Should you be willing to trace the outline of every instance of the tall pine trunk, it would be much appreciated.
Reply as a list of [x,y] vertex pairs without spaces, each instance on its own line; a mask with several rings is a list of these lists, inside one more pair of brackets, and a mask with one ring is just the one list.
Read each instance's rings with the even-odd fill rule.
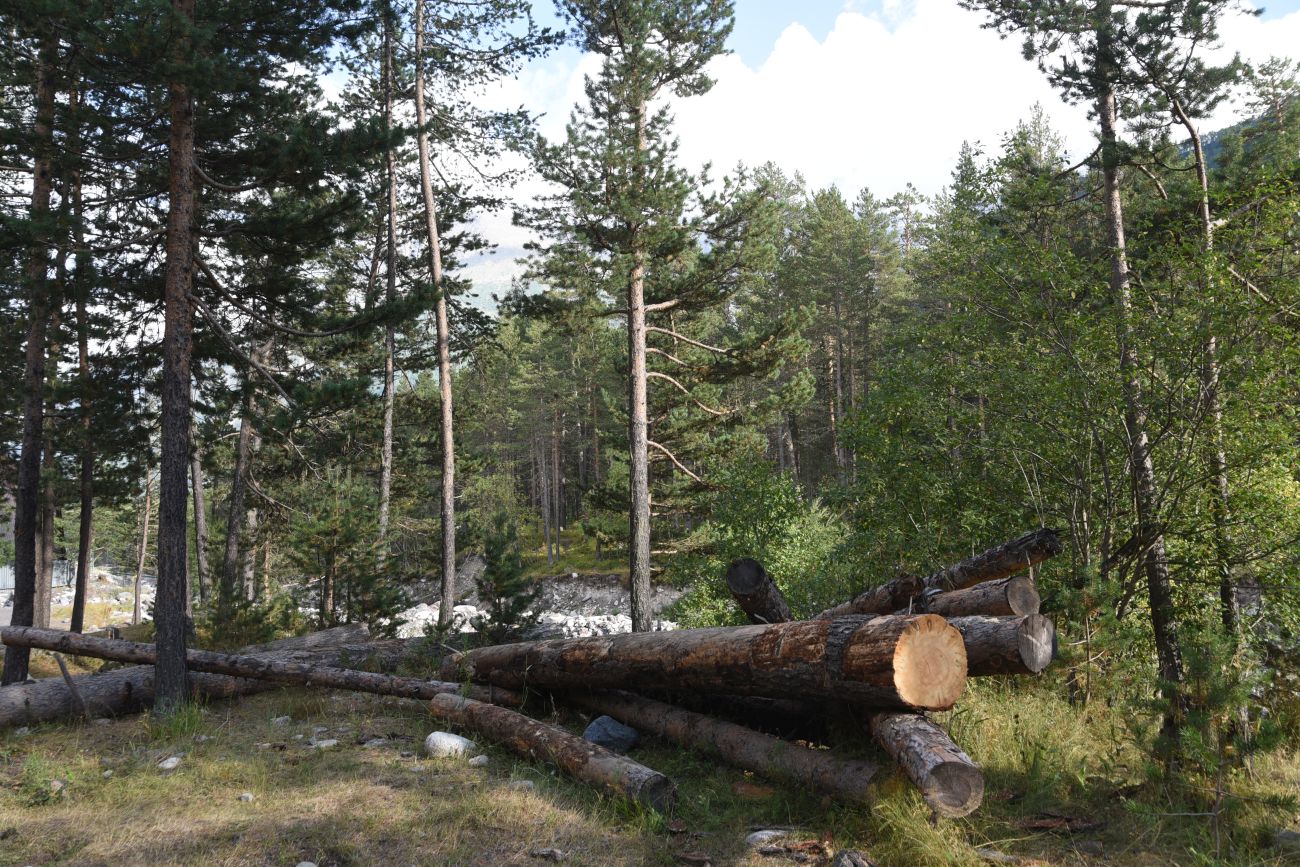
[[[188,83],[176,77],[169,84],[170,139],[169,144],[169,198],[164,285],[163,369],[161,395],[161,452],[159,482],[159,517],[155,627],[157,651],[155,713],[165,717],[181,705],[189,694],[185,655],[187,635],[187,530],[191,377],[190,364],[192,346],[196,192],[195,187],[194,106]],[[195,19],[196,0],[172,0],[182,31],[174,41],[174,60],[183,68],[192,62],[190,33]]]
[[[378,526],[380,559],[386,558],[388,550],[387,536],[390,513],[393,450],[395,344],[395,327],[389,322],[385,324],[383,408]],[[391,142],[386,145],[385,162],[387,197],[387,229],[386,300],[390,305],[396,298],[396,214],[397,206],[395,156]],[[391,135],[393,124],[393,59],[391,10],[385,9],[383,30],[383,90],[385,134]]]
[[[11,624],[33,625],[37,575],[36,529],[44,419],[45,351],[48,310],[47,284],[48,246],[41,236],[47,235],[52,183],[53,122],[55,101],[55,69],[57,62],[57,41],[52,35],[42,40],[36,66],[33,180],[30,215],[36,229],[27,264],[28,317],[24,377],[23,429],[16,488],[14,532],[15,550],[15,582]],[[22,682],[28,677],[29,648],[6,647],[2,680],[4,684]]]
[[[223,618],[229,615],[238,596],[244,521],[246,517],[246,500],[247,482],[253,442],[256,435],[252,416],[254,409],[254,391],[251,383],[246,383],[247,393],[244,400],[235,451],[230,490],[227,505],[227,529],[221,583],[219,589],[218,602]],[[260,346],[255,354],[261,355]]]
[[[646,305],[644,296],[647,253],[644,239],[634,230],[631,243],[632,265],[628,281],[629,411],[629,575],[632,630],[640,632],[651,630],[650,497],[648,457],[648,418]],[[635,176],[636,193],[643,194],[644,171],[641,165],[646,149],[646,105],[640,102],[634,107],[637,156]]]
[[[1129,269],[1127,259],[1120,182],[1117,100],[1113,82],[1117,76],[1114,70],[1101,69],[1099,78],[1104,82],[1096,102],[1100,126],[1104,195],[1111,263],[1110,289],[1119,314],[1118,333],[1121,377],[1129,439],[1131,469],[1138,536],[1149,541],[1144,563],[1162,693],[1168,705],[1162,729],[1173,745],[1179,730],[1182,705],[1183,665],[1163,531],[1158,524],[1159,489],[1150,449],[1147,411],[1141,383]],[[1103,65],[1114,50],[1103,33],[1099,35]]]
[[422,193],[425,207],[427,241],[430,273],[436,297],[435,312],[438,354],[442,464],[440,483],[440,515],[442,540],[441,597],[439,616],[440,625],[450,625],[455,601],[456,551],[455,498],[455,453],[452,380],[450,357],[449,321],[443,279],[439,232],[432,183],[428,128],[424,91],[424,0],[417,0],[415,31],[415,97],[418,129],[417,135]]
[[[89,326],[87,309],[90,290],[90,255],[85,252],[82,185],[80,172],[76,171],[72,179],[72,197],[74,244],[76,251],[74,283],[75,308],[78,348],[78,375],[81,433],[79,479],[79,494],[80,508],[78,538],[78,555],[70,630],[79,633],[84,630],[84,615],[90,568],[92,564],[94,467],[93,392],[89,359]],[[72,127],[77,136],[75,146],[79,148],[80,137],[76,112],[80,105],[80,88],[72,94]]]

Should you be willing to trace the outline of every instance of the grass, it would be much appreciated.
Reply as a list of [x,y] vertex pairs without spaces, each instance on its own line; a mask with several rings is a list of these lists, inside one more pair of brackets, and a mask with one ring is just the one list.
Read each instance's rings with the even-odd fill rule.
[[[968,818],[933,826],[917,792],[894,772],[880,775],[874,808],[836,804],[807,790],[774,784],[652,739],[634,757],[678,781],[679,801],[671,819],[601,797],[545,767],[490,747],[488,768],[469,768],[463,760],[431,761],[418,754],[423,735],[441,726],[416,702],[297,688],[186,710],[164,725],[137,716],[100,724],[78,722],[37,726],[26,735],[0,734],[0,864],[294,864],[307,859],[319,865],[405,864],[462,865],[539,864],[533,849],[562,849],[570,865],[673,865],[683,853],[706,853],[714,864],[747,867],[795,863],[746,850],[743,837],[754,827],[796,826],[800,838],[865,850],[879,865],[972,865],[982,863],[976,849],[985,846],[1041,864],[1288,864],[1268,843],[1275,829],[1300,826],[1300,812],[1285,799],[1300,790],[1300,757],[1292,749],[1256,763],[1253,776],[1238,772],[1226,787],[1238,796],[1224,815],[1219,856],[1206,818],[1172,814],[1198,811],[1205,802],[1196,791],[1165,790],[1147,781],[1140,753],[1127,742],[1118,715],[1100,702],[1081,710],[1059,699],[1047,681],[1019,691],[991,681],[973,683],[959,711],[940,717],[986,772],[984,807]],[[1049,810],[1101,822],[1099,829],[1074,836],[1021,830],[1023,820]],[[161,758],[183,754],[182,764],[170,774],[157,768]],[[338,740],[330,750],[308,746],[312,736]],[[531,792],[510,786],[520,778],[537,784]],[[378,747],[361,745],[375,736],[387,741]],[[569,716],[561,721],[577,730],[582,721]]]
[[619,548],[608,550],[600,557],[596,557],[594,541],[583,534],[581,527],[577,525],[570,525],[559,534],[560,548],[553,563],[548,563],[544,538],[540,528],[521,528],[520,540],[525,568],[525,575],[532,578],[579,573],[617,574],[623,576],[628,573],[626,552]]

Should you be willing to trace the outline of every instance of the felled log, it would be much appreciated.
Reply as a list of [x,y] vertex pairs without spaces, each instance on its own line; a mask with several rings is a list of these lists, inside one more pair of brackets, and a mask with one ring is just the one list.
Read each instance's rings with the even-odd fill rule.
[[759,562],[751,558],[741,558],[730,564],[725,577],[730,591],[743,611],[747,614],[752,623],[778,623],[793,620],[791,611],[780,589]]
[[721,718],[779,738],[824,743],[828,732],[828,718],[819,704],[795,699],[777,699],[755,696],[667,690],[643,693],[646,697],[707,716]]
[[977,809],[983,799],[984,781],[981,771],[969,756],[957,747],[943,730],[920,714],[908,713],[874,713],[869,715],[868,721],[873,736],[896,761],[911,781],[917,786],[926,802],[938,815],[949,818],[965,816]]
[[886,613],[907,609],[912,598],[920,595],[927,590],[949,591],[967,588],[983,582],[1009,577],[1060,553],[1062,546],[1056,532],[1048,528],[1041,528],[924,577],[905,575],[866,591],[853,599],[818,614],[815,619],[827,619],[856,614]]
[[839,759],[829,752],[800,745],[738,725],[623,691],[574,692],[564,694],[564,701],[591,711],[608,715],[632,727],[649,732],[685,747],[716,755],[733,765],[773,779],[808,785],[838,798],[858,802],[868,801],[868,785],[878,770],[878,765],[867,761]]
[[1054,623],[1048,618],[1038,613],[1017,617],[1000,617],[974,616],[954,618],[947,621],[961,632],[966,650],[969,676],[981,676],[1004,674],[1036,674],[1045,669],[1055,656],[1056,647]]
[[1040,598],[1033,580],[1026,576],[1015,576],[982,583],[966,589],[928,594],[918,598],[916,610],[937,614],[948,618],[979,615],[992,616],[1016,616],[1040,613]]
[[[189,649],[186,654],[186,665],[191,670],[281,683],[343,689],[429,701],[439,694],[460,693],[464,688],[473,698],[505,704],[523,704],[523,697],[510,691],[492,687],[464,687],[460,684],[325,666],[309,662],[286,660],[263,656],[248,656]],[[0,639],[5,645],[32,647],[100,658],[152,665],[156,659],[155,645],[118,640],[95,638],[74,633],[20,626],[0,627]]]
[[[938,815],[949,817],[963,816],[975,810],[981,802],[984,784],[981,770],[942,730],[918,714],[887,712],[869,713],[868,723],[875,738],[895,760],[921,792],[925,800]],[[769,613],[777,614],[778,608],[768,608]],[[825,714],[817,714],[818,719],[824,719]],[[781,592],[773,585],[776,594]]]
[[853,617],[832,621],[800,621],[778,624],[711,628],[518,643],[478,649],[446,658],[441,674],[447,680],[463,679],[511,687],[677,689],[774,697],[823,697],[905,709],[948,709],[961,694],[965,679],[965,651],[959,634],[936,614],[915,616]]
[[[81,715],[82,711],[68,688],[70,682],[86,704],[86,712],[93,716],[113,716],[137,712],[152,706],[154,695],[154,668],[143,664],[94,674],[74,675],[67,681],[60,678],[45,678],[32,683],[11,685],[0,689],[0,728],[46,722]],[[360,661],[395,664],[398,657],[405,655],[406,642],[365,642],[369,634],[363,624],[353,624],[242,649],[241,654],[293,657],[323,665],[349,667]],[[191,687],[196,698],[211,700],[264,691],[276,685],[263,681],[194,672],[191,678]]]
[[519,755],[549,762],[575,778],[615,796],[625,797],[662,812],[669,811],[675,797],[675,786],[669,778],[626,757],[589,742],[560,728],[543,723],[519,713],[459,695],[447,693],[436,696],[428,705],[435,716],[455,723],[509,749]]

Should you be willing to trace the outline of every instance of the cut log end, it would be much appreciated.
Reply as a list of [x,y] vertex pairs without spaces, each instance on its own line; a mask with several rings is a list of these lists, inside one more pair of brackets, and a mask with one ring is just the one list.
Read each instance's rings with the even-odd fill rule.
[[726,580],[729,588],[733,593],[746,595],[754,593],[764,586],[769,581],[767,574],[759,562],[751,558],[745,557],[731,563],[726,573]]
[[1010,615],[1035,615],[1039,613],[1041,601],[1033,580],[1026,576],[1017,576],[1007,580],[1006,593],[1006,599]]
[[943,617],[928,614],[917,617],[904,629],[894,648],[893,667],[895,688],[901,700],[912,707],[945,710],[953,706],[964,689],[967,665],[965,645],[961,633],[947,623]]
[[969,763],[957,761],[945,761],[931,769],[922,793],[928,805],[944,818],[957,818],[968,815],[981,805],[984,792],[984,778],[979,768]]
[[1019,651],[1025,666],[1030,672],[1037,674],[1044,670],[1054,659],[1056,652],[1055,628],[1052,620],[1042,615],[1035,613],[1026,616],[1021,626],[1019,636]]

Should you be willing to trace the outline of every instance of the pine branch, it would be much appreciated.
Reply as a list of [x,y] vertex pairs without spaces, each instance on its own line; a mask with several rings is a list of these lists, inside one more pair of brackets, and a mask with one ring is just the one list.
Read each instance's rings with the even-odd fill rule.
[[727,410],[721,410],[710,407],[695,397],[687,387],[676,379],[664,373],[656,371],[648,371],[646,374],[647,378],[659,378],[667,381],[676,387],[701,409],[715,416],[724,417],[732,413]]
[[666,456],[669,460],[683,472],[696,482],[700,484],[705,484],[703,479],[683,465],[673,453],[664,446],[653,440],[647,440],[647,445],[656,449]]

